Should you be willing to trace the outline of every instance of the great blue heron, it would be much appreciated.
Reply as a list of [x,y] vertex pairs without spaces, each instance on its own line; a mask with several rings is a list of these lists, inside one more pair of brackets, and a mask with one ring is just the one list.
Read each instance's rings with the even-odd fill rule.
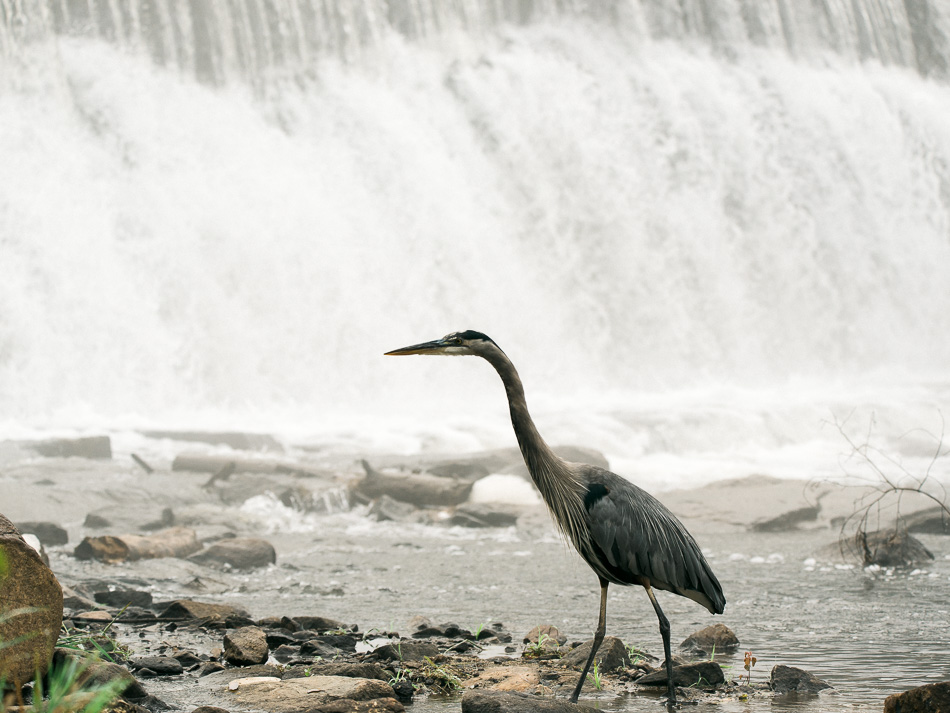
[[570,700],[576,703],[592,663],[605,635],[607,594],[609,583],[643,586],[657,615],[665,653],[669,702],[675,702],[669,623],[653,593],[654,588],[673,592],[698,602],[715,614],[724,612],[725,600],[721,586],[694,539],[676,517],[654,497],[618,475],[596,466],[568,462],[555,455],[540,435],[528,411],[522,383],[514,365],[495,342],[483,333],[470,330],[449,334],[441,339],[389,351],[386,355],[406,355],[419,354],[481,356],[493,366],[503,381],[507,394],[513,427],[528,470],[558,527],[598,576],[601,587],[599,620],[589,657]]

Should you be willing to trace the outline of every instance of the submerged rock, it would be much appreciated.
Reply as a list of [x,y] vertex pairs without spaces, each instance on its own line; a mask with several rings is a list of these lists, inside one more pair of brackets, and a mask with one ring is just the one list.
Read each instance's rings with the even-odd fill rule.
[[884,703],[884,713],[944,713],[950,710],[950,681],[929,684],[888,696]]
[[[673,667],[673,681],[675,686],[681,687],[698,686],[703,687],[714,686],[724,682],[725,678],[720,665],[713,661],[703,661],[695,663],[685,664]],[[667,686],[667,674],[664,663],[659,669],[636,680],[637,685],[650,686]]]
[[207,548],[188,557],[190,561],[205,565],[245,570],[267,566],[276,562],[276,553],[273,546],[265,540],[257,538],[240,537],[220,540]]
[[799,693],[816,694],[823,690],[834,689],[830,684],[808,672],[798,668],[784,665],[775,665],[771,672],[769,686],[776,694]]
[[713,652],[725,652],[733,650],[739,645],[739,640],[731,629],[723,624],[718,623],[706,627],[688,636],[679,646],[684,649],[709,655]]
[[36,551],[20,535],[15,526],[4,516],[0,514],[0,605],[5,616],[0,621],[0,641],[5,643],[0,649],[0,680],[5,680],[8,684],[21,685],[33,680],[35,673],[45,674],[51,660],[62,623],[63,605],[63,592],[55,576]]

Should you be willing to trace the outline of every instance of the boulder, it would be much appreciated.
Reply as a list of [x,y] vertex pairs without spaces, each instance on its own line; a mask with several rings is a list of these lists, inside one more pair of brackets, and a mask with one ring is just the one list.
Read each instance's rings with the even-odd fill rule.
[[271,713],[343,713],[370,711],[397,713],[404,711],[404,707],[396,699],[391,686],[381,681],[367,679],[317,675],[283,680],[269,677],[241,678],[232,680],[227,687],[226,697],[242,708],[265,710]]
[[224,621],[229,618],[237,616],[248,616],[247,611],[233,606],[202,602],[191,600],[176,600],[169,603],[161,613],[160,617],[168,619],[198,619],[214,621]]
[[47,457],[57,457],[61,458],[74,457],[92,459],[112,459],[111,440],[108,436],[94,436],[72,439],[50,439],[39,441],[31,441],[24,444],[42,456]]
[[775,694],[802,693],[815,694],[826,689],[834,689],[831,685],[810,673],[798,668],[784,665],[775,665],[771,672],[769,686]]
[[4,516],[0,515],[0,616],[0,640],[6,643],[0,650],[0,680],[19,686],[32,680],[36,672],[45,673],[49,666],[62,623],[63,607],[63,592],[56,578],[34,549],[24,541],[14,525]]
[[[702,661],[700,662],[680,665],[673,668],[673,681],[675,686],[682,687],[699,686],[704,687],[717,685],[724,682],[724,675],[719,664],[712,661]],[[667,686],[667,672],[664,664],[659,669],[636,680],[637,684],[643,686]]]
[[207,548],[188,557],[190,561],[209,566],[246,570],[267,566],[276,562],[276,553],[272,545],[265,540],[257,538],[238,537],[220,540]]
[[911,535],[905,530],[881,530],[869,533],[857,533],[854,541],[858,554],[862,558],[864,566],[875,565],[883,567],[910,567],[934,559],[934,555],[918,540]]
[[107,535],[99,537],[87,537],[74,549],[74,557],[83,560],[94,559],[108,563],[166,557],[185,557],[200,550],[201,546],[197,540],[195,530],[176,526],[148,536],[127,534],[117,536]]
[[739,640],[731,629],[723,624],[718,623],[706,627],[691,634],[680,644],[681,648],[694,652],[708,654],[732,651],[739,645]]
[[68,534],[66,530],[60,526],[49,522],[19,522],[15,524],[19,532],[24,534],[28,533],[36,536],[44,546],[53,546],[64,545],[68,543]]
[[[630,662],[628,650],[618,637],[606,636],[598,649],[595,659],[600,672],[612,671],[616,669],[629,666]],[[589,656],[594,640],[591,640],[573,649],[562,658],[563,665],[582,670]]]
[[245,666],[263,664],[267,661],[269,651],[264,631],[260,628],[255,626],[245,626],[225,635],[224,642],[223,657],[229,663],[236,666]]
[[592,708],[571,703],[566,700],[560,699],[543,698],[539,696],[513,692],[507,692],[487,691],[475,689],[466,692],[462,697],[461,708],[462,713],[578,713],[584,711],[592,711]]
[[884,713],[945,713],[950,710],[950,680],[926,685],[888,696],[884,703]]

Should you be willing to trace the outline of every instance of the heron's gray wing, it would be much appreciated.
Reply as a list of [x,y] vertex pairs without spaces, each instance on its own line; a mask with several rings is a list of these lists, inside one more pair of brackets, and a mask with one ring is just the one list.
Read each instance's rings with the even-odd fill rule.
[[589,519],[592,552],[586,556],[599,575],[611,581],[627,584],[649,584],[656,588],[672,591],[700,602],[712,611],[720,613],[725,603],[719,583],[691,535],[673,514],[655,498],[638,487],[608,471],[590,468],[588,472],[588,496],[585,502]]

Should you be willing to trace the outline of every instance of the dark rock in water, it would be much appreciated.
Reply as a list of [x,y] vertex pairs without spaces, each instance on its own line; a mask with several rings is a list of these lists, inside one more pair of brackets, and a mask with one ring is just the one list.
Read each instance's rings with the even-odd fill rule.
[[96,436],[73,439],[53,439],[28,442],[23,444],[45,457],[58,457],[62,458],[75,457],[90,459],[112,459],[111,439],[107,436]]
[[146,437],[158,439],[166,439],[187,442],[207,443],[213,445],[225,445],[237,450],[284,452],[284,446],[273,436],[265,434],[234,432],[171,431],[161,430],[141,431]]
[[301,615],[291,617],[292,621],[295,622],[300,630],[311,630],[323,633],[329,631],[348,630],[355,631],[355,628],[349,627],[338,621],[324,617],[318,616]]
[[[289,632],[283,629],[265,628],[265,635],[269,648],[274,649],[282,645],[299,645],[299,641],[293,638]],[[260,620],[253,625],[261,627]]]
[[204,706],[199,706],[193,709],[190,713],[231,713],[226,709],[214,706],[202,705]]
[[[713,686],[723,683],[725,679],[720,665],[713,661],[704,661],[695,663],[673,666],[673,677],[674,685],[681,687],[698,686],[702,687]],[[636,680],[637,685],[654,686],[667,686],[667,675],[665,664],[661,664],[660,669]]]
[[287,663],[301,656],[301,647],[296,645],[282,644],[272,649],[272,656],[280,663]]
[[776,665],[772,669],[770,677],[770,687],[776,694],[799,693],[815,694],[823,690],[834,689],[831,685],[810,673],[798,668],[784,665]]
[[177,527],[168,529],[151,535],[122,534],[118,536],[108,535],[97,537],[87,537],[74,549],[74,556],[81,560],[94,559],[108,563],[167,557],[185,557],[201,549],[193,529]]
[[331,645],[319,640],[309,640],[303,642],[299,648],[300,656],[307,657],[330,659],[343,655],[343,651]]
[[775,517],[759,520],[753,523],[750,528],[752,531],[761,532],[780,532],[794,530],[802,523],[816,521],[820,512],[820,506],[810,506],[800,508],[787,512]]
[[514,692],[501,692],[475,689],[465,692],[462,698],[461,707],[462,713],[577,713],[581,711],[592,711],[589,707],[573,704],[565,700],[557,700],[533,695]]
[[912,536],[905,530],[883,530],[870,533],[858,533],[855,537],[854,544],[863,561],[863,566],[876,565],[883,567],[908,567],[934,559],[934,555],[918,540]]
[[[600,671],[604,672],[613,670],[630,665],[628,650],[618,637],[606,636],[597,652],[595,659]],[[583,668],[590,654],[593,643],[593,639],[573,649],[563,657],[562,664],[579,670]]]
[[298,666],[286,668],[280,677],[285,678],[296,678],[307,675],[336,676],[371,679],[385,681],[389,681],[392,675],[374,663],[316,662],[306,667]]
[[96,608],[96,602],[92,599],[88,598],[77,592],[68,586],[63,586],[62,589],[64,597],[63,605],[65,609],[76,611],[84,611],[91,610]]
[[20,522],[15,524],[21,534],[34,534],[44,546],[53,546],[64,545],[68,543],[68,534],[66,530],[60,526],[49,522]]
[[129,664],[131,669],[135,671],[142,669],[148,669],[152,671],[154,675],[167,676],[181,675],[183,672],[183,667],[180,661],[175,658],[166,656],[149,656],[130,660]]
[[386,661],[420,661],[427,657],[437,656],[440,652],[438,646],[430,643],[408,640],[403,640],[397,643],[390,643],[379,647],[372,652],[378,659]]
[[950,710],[950,681],[929,684],[888,696],[884,703],[884,713],[945,713]]
[[479,503],[464,503],[457,507],[454,513],[447,521],[449,525],[456,525],[468,527],[510,527],[516,524],[520,513],[513,508],[507,508],[500,506],[495,506]]
[[396,500],[419,506],[440,506],[457,505],[465,501],[471,492],[472,482],[459,479],[442,477],[428,473],[414,473],[404,472],[397,474],[383,473],[372,468],[365,459],[362,463],[366,474],[364,478],[353,485],[351,490],[365,498],[374,499],[386,495]]
[[159,530],[173,526],[175,522],[175,518],[172,508],[167,507],[162,510],[160,518],[158,520],[149,522],[141,526],[142,530],[150,531]]
[[909,532],[921,534],[950,534],[950,516],[944,508],[940,507],[936,507],[923,510],[902,518],[905,526]]
[[191,600],[174,600],[161,612],[160,617],[168,619],[199,619],[217,621],[224,621],[231,616],[247,616],[247,612],[234,606],[208,603]]
[[153,601],[151,593],[144,591],[120,589],[98,592],[94,593],[94,598],[97,603],[112,607],[121,608],[127,605],[138,607],[149,607]]
[[111,527],[112,523],[104,517],[92,513],[88,513],[85,519],[83,526],[90,529],[103,529]]
[[567,643],[567,637],[561,633],[556,626],[544,624],[536,626],[523,637],[522,644],[537,644],[543,635],[545,638],[555,640],[559,646]]
[[0,620],[0,642],[5,642],[0,651],[0,680],[19,686],[33,680],[35,672],[45,673],[51,661],[62,623],[63,605],[63,593],[58,581],[36,551],[20,535],[15,526],[4,516],[0,514],[0,554],[6,576],[0,577],[0,607],[4,613],[22,609],[30,609]]
[[184,669],[189,669],[190,667],[200,665],[202,661],[194,652],[186,650],[183,651],[179,651],[172,656],[181,664]]
[[734,632],[723,624],[718,623],[706,627],[690,635],[681,643],[679,647],[695,652],[710,654],[714,652],[725,652],[733,650],[739,645],[739,641]]
[[372,518],[377,521],[411,522],[418,521],[419,510],[412,504],[396,500],[388,495],[383,494],[371,503],[367,514]]
[[266,663],[268,656],[268,648],[264,631],[257,626],[248,626],[236,630],[225,635],[223,655],[225,660],[229,663],[236,666],[246,666]]
[[222,663],[210,661],[202,664],[199,668],[197,672],[199,678],[226,670]]
[[190,561],[210,566],[225,567],[242,570],[251,569],[267,566],[276,562],[276,553],[272,545],[265,540],[257,538],[238,537],[221,540],[211,545],[207,548],[188,557]]

